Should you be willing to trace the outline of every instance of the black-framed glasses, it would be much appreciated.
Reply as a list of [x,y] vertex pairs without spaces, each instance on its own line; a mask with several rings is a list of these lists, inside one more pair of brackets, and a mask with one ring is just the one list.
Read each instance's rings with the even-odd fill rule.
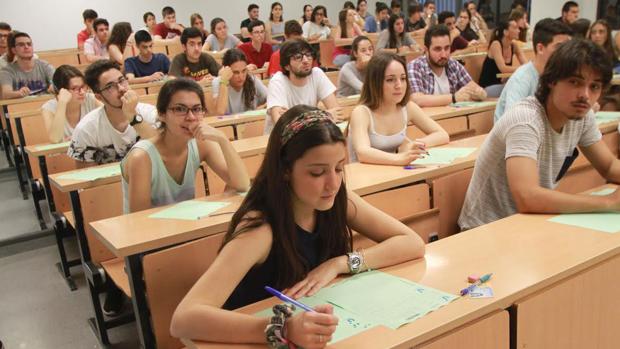
[[197,116],[201,116],[205,114],[206,110],[207,109],[199,105],[191,107],[190,107],[183,105],[178,105],[171,107],[167,108],[167,110],[171,111],[175,116],[184,117],[188,116],[190,111],[193,115]]
[[314,56],[312,52],[304,52],[300,53],[297,53],[291,56],[291,59],[297,61],[299,61],[303,59],[304,57],[311,60],[315,57]]
[[119,86],[123,86],[124,87],[128,86],[128,80],[125,76],[121,76],[117,81],[113,81],[108,83],[102,88],[98,91],[102,92],[110,90],[114,90],[119,91]]

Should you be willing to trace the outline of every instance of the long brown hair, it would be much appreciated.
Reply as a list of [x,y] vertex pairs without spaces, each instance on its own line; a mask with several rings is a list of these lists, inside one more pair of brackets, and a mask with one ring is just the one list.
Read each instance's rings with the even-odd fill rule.
[[349,10],[345,8],[346,9],[342,9],[339,13],[339,25],[341,30],[340,38],[346,38],[348,37],[347,28],[347,18],[348,12]]
[[124,52],[128,39],[132,32],[132,28],[130,22],[117,22],[113,27],[110,36],[106,45],[109,50],[110,45],[117,45],[122,53]]
[[[242,97],[245,107],[249,109],[253,108],[253,101],[255,100],[257,93],[256,88],[254,83],[254,79],[251,72],[248,72],[242,88]],[[247,59],[245,55],[241,50],[233,48],[226,51],[222,59],[223,66],[230,66],[236,62],[241,61],[248,63]]]
[[594,22],[590,27],[587,35],[587,39],[591,41],[591,33],[593,29],[596,25],[602,25],[606,29],[607,33],[605,42],[602,47],[606,52],[608,56],[612,62],[616,60],[616,51],[613,44],[611,32],[611,28],[608,22],[603,19],[599,19]]
[[[385,72],[389,64],[393,61],[398,61],[403,67],[406,74],[407,70],[404,58],[394,53],[386,52],[380,52],[375,54],[368,63],[365,78],[360,97],[360,104],[366,105],[369,109],[374,110],[380,106],[383,101],[383,87],[385,76]],[[408,103],[411,90],[408,79],[407,80],[405,93],[403,99],[397,104],[403,108]]]
[[[286,143],[282,145],[282,135],[286,126],[303,113],[318,109],[305,105],[298,105],[285,112],[275,125],[271,133],[263,162],[249,191],[241,205],[233,216],[223,242],[222,247],[241,234],[267,223],[271,228],[273,239],[271,250],[280,269],[276,284],[277,288],[287,288],[303,278],[310,270],[306,262],[302,259],[296,247],[295,234],[296,225],[294,218],[292,199],[293,194],[288,177],[292,170],[294,163],[310,149],[320,145],[340,143],[345,144],[345,139],[339,128],[333,122],[322,122],[301,129]],[[319,260],[323,261],[346,253],[352,250],[352,233],[347,224],[347,206],[348,202],[346,188],[343,181],[335,198],[334,205],[326,211],[317,211],[315,232],[319,235],[320,244]],[[252,212],[259,213],[253,216]]]

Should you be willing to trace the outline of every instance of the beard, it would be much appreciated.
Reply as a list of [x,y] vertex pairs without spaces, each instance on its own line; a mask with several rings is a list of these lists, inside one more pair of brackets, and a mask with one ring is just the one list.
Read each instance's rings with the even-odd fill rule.
[[428,58],[428,61],[431,67],[443,68],[443,67],[447,66],[449,60],[447,59],[442,59],[438,61],[434,61],[434,60],[430,58],[430,55]]
[[302,69],[295,71],[296,70],[291,71],[296,78],[304,78],[310,76],[312,73],[312,68],[311,68],[306,71]]

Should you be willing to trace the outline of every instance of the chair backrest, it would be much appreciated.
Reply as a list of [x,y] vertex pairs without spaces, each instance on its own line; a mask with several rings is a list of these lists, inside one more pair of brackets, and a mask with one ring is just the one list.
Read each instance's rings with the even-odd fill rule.
[[[209,190],[209,195],[219,194],[224,192],[226,184],[210,167],[206,166],[207,170],[207,182]],[[262,163],[264,157],[263,153],[259,155],[256,155],[242,158],[248,172],[248,174],[251,180],[255,179],[256,174]]]
[[331,68],[336,68],[333,62],[333,52],[335,48],[335,43],[334,39],[325,39],[320,41],[319,46],[319,51],[320,62],[322,67]]
[[433,192],[433,202],[435,207],[439,208],[439,229],[438,233],[440,238],[443,238],[458,233],[460,230],[457,223],[465,197],[473,172],[473,168],[470,168],[432,180]]
[[241,124],[237,126],[238,139],[242,139],[254,137],[262,136],[264,132],[264,128],[265,120],[256,121],[249,123]]

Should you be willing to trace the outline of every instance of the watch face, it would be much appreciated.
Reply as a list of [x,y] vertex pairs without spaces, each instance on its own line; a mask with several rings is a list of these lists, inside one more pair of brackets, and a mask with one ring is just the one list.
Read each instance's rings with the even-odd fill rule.
[[135,119],[137,122],[141,122],[143,121],[143,117],[141,115],[137,115],[136,114]]
[[361,264],[361,260],[359,256],[352,256],[350,260],[352,270],[353,269],[357,269],[359,268]]

